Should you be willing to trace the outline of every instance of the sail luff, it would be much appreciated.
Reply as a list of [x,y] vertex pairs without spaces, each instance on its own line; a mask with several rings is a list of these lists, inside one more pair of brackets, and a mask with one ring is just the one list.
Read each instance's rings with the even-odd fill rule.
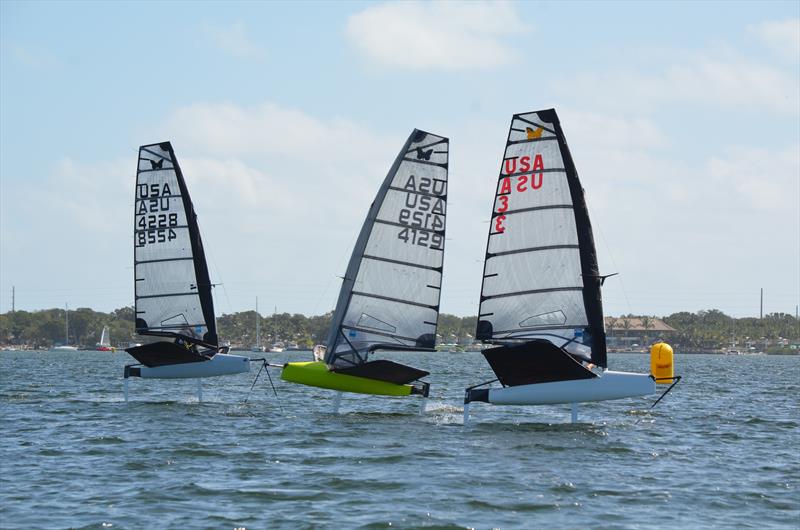
[[[491,342],[491,334],[484,337],[480,325],[481,320],[480,309],[483,300],[483,296],[487,275],[486,273],[488,264],[489,252],[489,248],[493,226],[492,224],[495,214],[494,207],[488,225],[485,251],[483,265],[478,316],[476,320],[476,326],[475,339],[480,340],[485,338],[485,342]],[[511,129],[513,125],[515,117],[513,115],[509,125],[506,145],[504,148],[504,154],[511,139]],[[504,159],[501,159],[500,164],[499,174],[502,174]],[[495,182],[495,202],[497,197],[497,185]]]
[[588,321],[588,328],[591,339],[591,358],[593,363],[603,368],[607,367],[607,350],[602,305],[601,280],[592,229],[585,197],[584,190],[579,180],[576,168],[558,117],[554,109],[550,109],[547,113],[552,113],[552,122],[555,126],[557,139],[564,163],[573,204],[580,252],[583,286],[583,295]]
[[[352,297],[352,291],[374,223],[377,218],[384,200],[394,177],[417,133],[417,129],[414,129],[402,148],[388,172],[372,203],[355,244],[345,273],[326,342],[326,348],[325,363],[332,364],[336,357],[335,350],[340,338],[342,324]],[[362,363],[367,359],[361,358]],[[359,352],[354,352],[357,356]]]

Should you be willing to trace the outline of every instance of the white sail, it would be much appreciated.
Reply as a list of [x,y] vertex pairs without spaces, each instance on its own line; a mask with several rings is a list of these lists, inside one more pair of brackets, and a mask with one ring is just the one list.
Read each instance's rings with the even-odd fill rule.
[[586,357],[595,349],[597,364],[605,365],[605,342],[602,330],[602,311],[599,300],[600,283],[590,225],[581,187],[555,112],[549,110],[515,115],[512,120],[497,186],[487,247],[476,337],[487,342],[505,343],[539,339],[548,340],[559,346],[570,344],[576,349],[584,345]]
[[392,166],[371,207],[356,244],[344,279],[327,342],[326,362],[330,365],[342,367],[357,365],[366,362],[368,353],[376,349],[404,349],[429,350],[434,348],[440,298],[445,234],[449,145],[448,139],[418,130],[414,130]]
[[108,326],[104,326],[103,328],[98,346],[103,347],[111,347],[109,330]]
[[217,341],[210,281],[195,213],[181,171],[170,142],[141,146],[139,154],[136,189],[134,227],[134,252],[136,327],[137,333],[144,334],[182,337],[215,346]]

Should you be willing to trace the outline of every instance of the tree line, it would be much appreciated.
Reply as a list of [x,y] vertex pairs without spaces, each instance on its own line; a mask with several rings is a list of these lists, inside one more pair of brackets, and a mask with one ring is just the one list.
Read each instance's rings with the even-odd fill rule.
[[[668,338],[677,347],[683,349],[721,349],[733,342],[786,339],[796,343],[800,338],[800,321],[791,315],[783,313],[768,314],[762,319],[750,317],[735,318],[715,309],[696,312],[677,312],[661,319],[677,330]],[[262,316],[253,310],[221,315],[217,320],[218,335],[221,341],[248,348],[256,344],[256,320],[259,319],[261,345],[266,346],[278,341],[294,343],[303,348],[310,348],[325,341],[333,313],[308,317],[304,315],[286,313]],[[65,343],[65,309],[47,309],[32,312],[17,311],[0,314],[0,344],[46,348]],[[134,329],[134,308],[124,307],[108,313],[98,312],[88,308],[69,310],[69,344],[91,349],[98,343],[103,326],[109,326],[112,345],[125,348],[130,342],[147,342],[147,338],[136,335]],[[442,313],[439,318],[438,342],[446,344],[468,344],[472,342],[477,318],[473,316],[461,317]],[[614,320],[607,331],[617,336],[625,333],[625,319],[640,318],[645,327],[657,317],[625,315]]]

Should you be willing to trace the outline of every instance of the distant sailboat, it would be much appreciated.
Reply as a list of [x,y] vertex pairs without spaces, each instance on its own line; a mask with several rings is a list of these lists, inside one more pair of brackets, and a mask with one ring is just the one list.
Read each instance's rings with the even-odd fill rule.
[[52,349],[55,351],[77,351],[79,347],[69,345],[69,331],[68,304],[65,303],[65,341],[63,345],[56,346]]
[[[512,120],[496,189],[486,251],[476,338],[499,346],[482,351],[502,388],[481,388],[492,381],[466,389],[465,398],[465,422],[469,413],[469,403],[477,401],[495,404],[528,405],[587,402],[648,395],[656,392],[656,380],[650,375],[605,370],[607,363],[601,296],[601,286],[605,278],[599,274],[592,232],[583,191],[555,109],[515,115]],[[592,372],[590,364],[603,369],[602,373]],[[573,421],[578,416],[573,405]]]
[[429,385],[421,380],[428,372],[387,360],[369,360],[370,354],[377,350],[434,351],[439,306],[445,234],[449,141],[445,138],[414,129],[396,159],[378,192],[359,235],[346,271],[325,346],[315,347],[314,358],[324,357],[323,361],[285,364],[281,377],[288,381],[346,392],[395,396],[428,395]]
[[258,311],[258,298],[256,297],[255,311],[256,315],[255,317],[256,331],[256,343],[251,349],[251,351],[256,352],[264,352],[264,347],[261,346],[260,339],[260,324],[261,316]]
[[137,170],[134,229],[135,326],[137,334],[167,337],[175,341],[161,341],[125,349],[141,364],[126,366],[125,377],[160,378],[200,378],[249,372],[249,358],[227,354],[227,348],[219,347],[209,274],[194,208],[171,144],[165,143],[140,146]]
[[272,353],[280,353],[284,352],[285,348],[285,344],[279,340],[278,336],[277,317],[276,319],[277,312],[277,308],[276,306],[273,315],[273,335],[274,341],[270,347],[269,347],[268,351]]
[[108,326],[104,326],[101,334],[100,341],[97,343],[96,348],[97,351],[115,351],[115,348],[112,347],[110,341],[109,329]]

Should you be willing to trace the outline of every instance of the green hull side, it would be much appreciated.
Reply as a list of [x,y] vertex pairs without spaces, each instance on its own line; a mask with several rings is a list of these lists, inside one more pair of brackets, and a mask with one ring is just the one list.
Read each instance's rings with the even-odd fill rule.
[[411,394],[412,387],[408,385],[400,385],[383,381],[335,373],[328,370],[326,363],[322,362],[296,362],[285,364],[280,377],[285,381],[345,392],[391,396],[407,396]]

